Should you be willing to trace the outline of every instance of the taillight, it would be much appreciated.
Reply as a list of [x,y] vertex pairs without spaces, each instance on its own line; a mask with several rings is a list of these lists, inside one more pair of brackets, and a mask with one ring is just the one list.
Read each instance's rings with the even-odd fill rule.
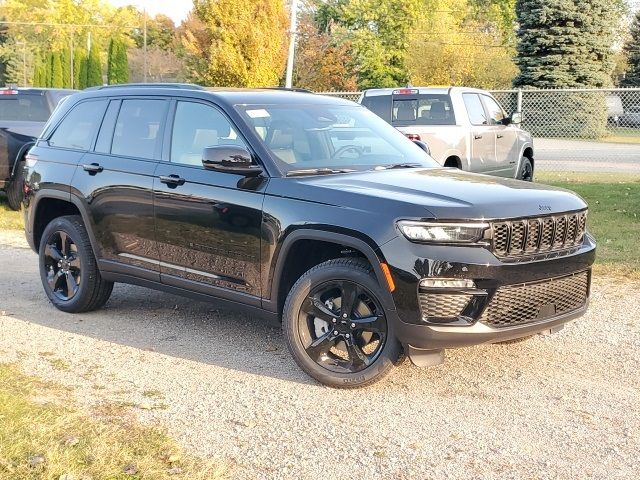
[[0,91],[0,95],[16,95],[19,93],[18,90],[10,89],[1,89]]
[[403,88],[401,89],[397,89],[392,92],[393,95],[416,95],[419,93],[419,89]]
[[408,133],[404,135],[410,140],[415,141],[421,141],[421,138],[419,134]]

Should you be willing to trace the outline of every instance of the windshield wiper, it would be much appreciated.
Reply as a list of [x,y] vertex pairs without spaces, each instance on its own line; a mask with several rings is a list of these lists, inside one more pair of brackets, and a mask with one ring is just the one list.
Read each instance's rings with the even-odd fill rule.
[[423,167],[423,165],[418,163],[396,163],[398,164],[386,165],[377,166],[373,169],[376,170],[386,170],[393,169],[414,168],[418,168]]
[[356,171],[352,169],[342,169],[320,168],[313,169],[308,169],[292,170],[286,173],[286,177],[293,176],[318,175],[334,174],[339,173],[348,173]]

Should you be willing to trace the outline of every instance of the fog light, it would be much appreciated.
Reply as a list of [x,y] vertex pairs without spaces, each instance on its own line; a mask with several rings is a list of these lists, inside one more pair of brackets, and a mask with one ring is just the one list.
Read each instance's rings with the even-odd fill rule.
[[473,280],[463,279],[450,279],[430,278],[420,280],[420,286],[426,288],[449,288],[468,289],[475,288],[475,284]]

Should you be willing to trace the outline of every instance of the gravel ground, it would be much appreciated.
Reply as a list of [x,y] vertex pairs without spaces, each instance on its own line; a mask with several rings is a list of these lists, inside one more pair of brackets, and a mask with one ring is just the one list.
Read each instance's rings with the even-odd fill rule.
[[0,330],[0,362],[17,362],[25,371],[70,387],[80,401],[90,404],[106,401],[122,402],[136,411],[142,420],[166,425],[171,435],[196,454],[230,460],[235,478],[329,478],[423,479],[432,478],[561,478],[638,478],[640,474],[640,323],[640,296],[637,285],[597,278],[589,314],[554,336],[540,336],[519,344],[483,346],[448,352],[444,366],[421,370],[406,362],[382,382],[363,390],[343,391],[321,387],[299,371],[288,353],[278,328],[247,316],[216,310],[215,306],[121,284],[103,311],[73,316],[56,311],[46,300],[38,278],[36,256],[19,240],[0,239]]

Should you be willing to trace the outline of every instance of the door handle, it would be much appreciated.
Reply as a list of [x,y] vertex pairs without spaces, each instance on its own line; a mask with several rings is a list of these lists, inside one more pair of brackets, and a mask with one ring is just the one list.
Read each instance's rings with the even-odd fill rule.
[[475,136],[474,134],[474,139],[478,140],[483,138],[483,135],[476,134]]
[[504,137],[504,135],[502,134],[497,134],[497,138],[500,139]]
[[171,187],[171,186],[175,187],[176,186],[184,185],[185,181],[185,179],[180,177],[177,175],[170,175],[168,176],[159,176],[160,182],[167,185]]
[[87,172],[89,172],[90,175],[94,175],[103,171],[104,169],[102,166],[97,163],[93,163],[89,164],[86,164],[82,165],[83,170]]

